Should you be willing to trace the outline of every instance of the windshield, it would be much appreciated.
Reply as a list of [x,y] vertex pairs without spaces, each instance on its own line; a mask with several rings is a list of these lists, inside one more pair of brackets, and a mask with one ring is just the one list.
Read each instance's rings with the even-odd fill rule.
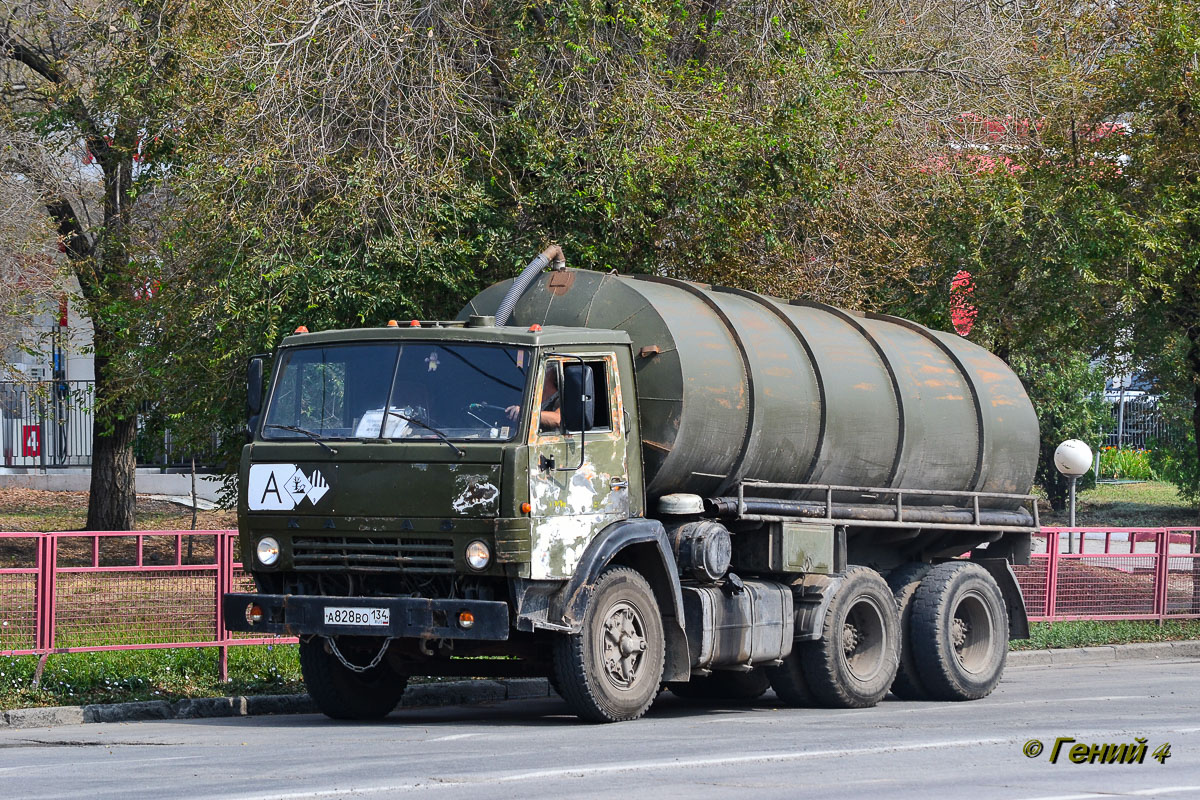
[[266,439],[377,439],[438,439],[438,432],[450,439],[479,439],[510,440],[515,434],[531,360],[527,349],[487,345],[400,344],[374,343],[288,349],[281,359],[262,434]]

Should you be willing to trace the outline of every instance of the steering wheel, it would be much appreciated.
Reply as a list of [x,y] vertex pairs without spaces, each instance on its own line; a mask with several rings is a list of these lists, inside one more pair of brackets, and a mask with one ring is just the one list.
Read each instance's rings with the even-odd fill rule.
[[479,403],[473,402],[466,405],[466,410],[469,415],[493,427],[515,424],[507,417],[507,408],[489,403]]

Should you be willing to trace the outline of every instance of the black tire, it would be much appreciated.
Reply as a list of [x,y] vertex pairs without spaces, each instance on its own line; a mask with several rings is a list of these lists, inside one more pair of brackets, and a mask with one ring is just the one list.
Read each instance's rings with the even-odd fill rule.
[[895,600],[886,582],[878,573],[868,567],[851,567],[837,590],[824,617],[821,640],[803,645],[799,650],[800,662],[814,699],[820,705],[833,708],[864,708],[874,706],[887,695],[897,672],[900,647],[900,629]]
[[793,651],[783,660],[783,665],[766,669],[770,683],[782,705],[794,707],[813,707],[816,702],[804,673],[802,662],[805,658],[804,653],[814,643],[808,642],[798,642],[793,645]]
[[755,669],[750,672],[737,672],[721,670],[713,671],[711,675],[693,678],[685,683],[673,683],[668,686],[672,693],[682,698],[695,700],[716,701],[749,702],[761,697],[770,687],[770,679],[763,669]]
[[979,699],[991,693],[1002,676],[1008,651],[1008,625],[1007,610],[1002,593],[992,576],[981,566],[969,562],[953,561],[935,566],[920,584],[915,596],[910,624],[910,639],[913,656],[925,687],[932,698],[953,701]]
[[589,722],[605,723],[638,719],[649,709],[660,689],[665,657],[663,625],[658,605],[650,586],[640,574],[630,568],[618,567],[604,571],[589,592],[580,633],[560,636],[554,645],[555,682],[562,697],[580,718]]
[[[399,702],[407,685],[407,676],[398,674],[383,662],[365,673],[356,673],[343,666],[332,652],[324,638],[313,637],[299,644],[299,658],[303,679],[309,694],[321,712],[332,719],[345,720],[371,720],[383,718],[394,709]],[[349,646],[343,636],[338,648],[350,663],[368,663],[383,642],[371,639],[372,644],[362,648]]]
[[898,567],[888,574],[887,582],[893,593],[897,604],[901,631],[901,646],[898,671],[891,687],[892,693],[904,700],[928,700],[931,696],[921,681],[912,653],[910,626],[913,601],[917,588],[933,566],[922,562],[909,562]]

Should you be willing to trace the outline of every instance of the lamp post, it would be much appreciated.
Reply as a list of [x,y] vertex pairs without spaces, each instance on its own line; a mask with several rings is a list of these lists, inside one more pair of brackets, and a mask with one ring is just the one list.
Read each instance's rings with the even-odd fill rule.
[[[1073,529],[1076,525],[1076,483],[1078,478],[1086,474],[1092,467],[1093,455],[1090,447],[1083,440],[1071,439],[1063,442],[1056,449],[1054,456],[1054,463],[1059,472],[1069,478],[1069,527]],[[1075,532],[1069,531],[1068,553],[1075,553]],[[1082,536],[1080,542],[1082,550]]]

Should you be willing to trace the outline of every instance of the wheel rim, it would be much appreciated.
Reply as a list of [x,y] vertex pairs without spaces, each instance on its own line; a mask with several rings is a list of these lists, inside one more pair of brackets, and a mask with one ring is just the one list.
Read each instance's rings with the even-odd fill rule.
[[962,668],[968,672],[975,674],[984,672],[992,662],[991,654],[995,624],[988,603],[978,592],[972,591],[965,594],[956,605],[949,631],[951,645]]
[[604,676],[617,689],[628,690],[636,686],[644,672],[645,656],[647,647],[645,622],[640,610],[630,602],[622,600],[614,604],[606,613],[601,631],[600,650]]
[[848,671],[856,680],[867,682],[874,678],[886,664],[888,645],[882,608],[869,596],[858,599],[850,608],[843,623],[842,634],[842,656]]

